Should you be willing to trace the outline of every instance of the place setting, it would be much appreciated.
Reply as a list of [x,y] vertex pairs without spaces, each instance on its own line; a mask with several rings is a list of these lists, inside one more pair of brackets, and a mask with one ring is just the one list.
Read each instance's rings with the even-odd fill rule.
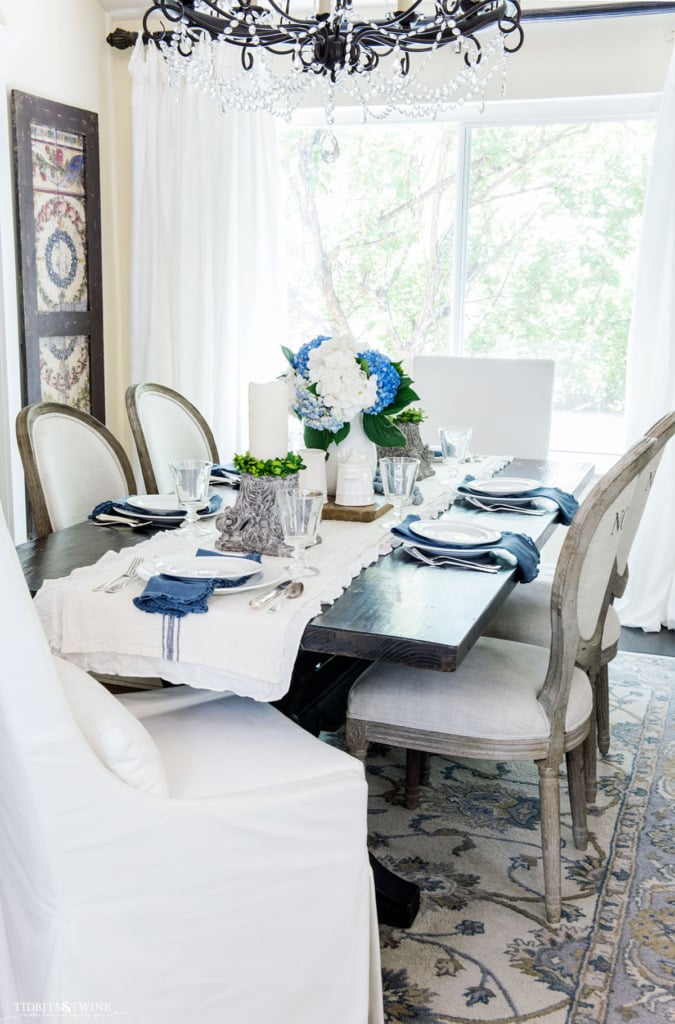
[[174,482],[175,492],[163,494],[139,494],[104,501],[95,506],[88,518],[97,525],[108,526],[119,525],[137,529],[160,526],[167,529],[179,527],[182,535],[191,537],[208,534],[209,530],[198,525],[201,520],[207,520],[216,516],[222,507],[223,499],[219,494],[208,494],[212,464],[201,460],[188,460],[169,464]]
[[147,581],[144,591],[133,599],[134,606],[145,612],[182,618],[189,614],[207,613],[210,597],[262,591],[248,603],[253,610],[278,611],[285,600],[300,597],[304,590],[303,578],[318,574],[318,568],[307,564],[305,553],[307,547],[315,543],[323,500],[320,492],[302,489],[279,493],[277,501],[282,532],[290,551],[290,560],[284,565],[276,556],[264,556],[257,552],[242,554],[199,549],[191,556],[181,551],[169,552],[144,560],[135,570],[136,576]]
[[208,601],[213,596],[232,595],[276,586],[283,579],[283,570],[278,563],[257,553],[228,555],[205,549],[198,549],[193,556],[178,552],[168,552],[145,560],[137,570],[138,577],[147,581],[142,593],[133,599],[133,605],[141,611],[181,618],[188,614],[202,614],[208,611]]
[[522,583],[529,583],[538,576],[540,555],[538,550],[531,538],[524,534],[488,529],[451,518],[425,519],[410,513],[405,519],[391,528],[392,535],[400,541],[402,549],[407,555],[424,565],[443,569],[452,568],[488,573],[497,573],[502,569],[514,570],[517,580]]
[[543,515],[557,507],[557,518],[564,525],[569,525],[578,509],[578,501],[572,494],[555,487],[546,486],[536,479],[503,476],[475,478],[468,474],[456,488],[457,494],[456,503],[480,512],[507,513],[516,513],[520,515]]

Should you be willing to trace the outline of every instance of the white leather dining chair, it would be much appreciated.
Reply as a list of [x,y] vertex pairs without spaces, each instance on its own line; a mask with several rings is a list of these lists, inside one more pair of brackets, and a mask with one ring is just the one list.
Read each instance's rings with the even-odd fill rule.
[[169,462],[190,459],[199,459],[218,464],[220,460],[216,443],[211,429],[197,408],[184,396],[172,389],[159,384],[147,382],[129,386],[126,392],[126,407],[138,455],[145,488],[148,493],[167,493],[173,491],[173,482],[169,468]]
[[584,745],[593,721],[593,694],[588,675],[578,667],[579,653],[586,644],[596,644],[604,620],[607,588],[615,563],[621,533],[618,527],[626,518],[639,477],[651,459],[655,441],[644,438],[598,482],[567,531],[552,584],[550,606],[551,635],[548,647],[481,637],[454,674],[378,662],[367,669],[349,693],[346,732],[348,750],[364,759],[371,740],[415,751],[494,761],[535,760],[539,771],[540,818],[545,906],[548,921],[555,924],[561,917],[561,844],[559,766],[566,756],[574,842],[578,849],[585,849],[587,841]]
[[38,538],[85,520],[99,501],[135,493],[136,485],[129,460],[121,445],[104,424],[83,411],[58,403],[44,402],[25,407],[17,415],[16,431],[19,450],[23,466],[28,497]]
[[366,789],[362,766],[346,754],[317,740],[269,705],[244,698],[178,688],[117,699],[77,666],[52,656],[30,597],[4,520],[0,512],[0,618],[3,638],[0,704],[0,1020],[21,1018],[21,1003],[37,1009],[41,1019],[119,1019],[132,1024],[267,1024],[380,1024],[383,1020],[376,919],[366,841]]
[[518,458],[543,459],[547,457],[550,442],[554,361],[547,359],[437,356],[415,356],[412,365],[412,375],[415,387],[427,416],[420,429],[423,440],[432,445],[438,444],[439,427],[472,427],[471,450],[476,453],[495,455],[511,455]]

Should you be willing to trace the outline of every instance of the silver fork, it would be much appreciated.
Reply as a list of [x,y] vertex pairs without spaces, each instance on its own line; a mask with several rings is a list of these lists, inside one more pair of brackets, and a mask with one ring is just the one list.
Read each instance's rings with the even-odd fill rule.
[[487,565],[445,555],[441,555],[430,557],[415,547],[411,546],[407,549],[416,557],[424,563],[431,566],[441,567],[446,565],[464,568],[476,571],[494,574],[500,571],[500,566]]
[[135,575],[138,568],[141,564],[143,560],[143,556],[134,556],[126,571],[106,582],[98,585],[93,588],[94,591],[104,591],[108,593],[115,593],[122,589],[126,586]]
[[516,514],[531,515],[539,516],[546,514],[544,509],[534,509],[521,506],[514,506],[506,504],[484,504],[480,499],[473,496],[465,495],[464,497],[467,503],[481,510],[491,512],[512,512]]

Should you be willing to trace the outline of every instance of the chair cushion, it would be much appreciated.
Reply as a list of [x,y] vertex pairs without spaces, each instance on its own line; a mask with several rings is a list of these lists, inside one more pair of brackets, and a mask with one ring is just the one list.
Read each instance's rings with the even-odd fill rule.
[[[349,692],[348,716],[355,719],[384,723],[407,728],[459,736],[493,740],[546,739],[550,732],[548,718],[537,698],[543,686],[550,652],[540,647],[492,639],[480,639],[455,673],[445,673],[377,662],[366,670]],[[592,708],[592,691],[585,672],[574,668],[566,719],[567,732],[578,726],[590,716]]]
[[169,795],[168,780],[160,753],[146,729],[111,693],[79,667],[55,656],[54,662],[68,705],[85,739],[102,764],[130,786],[164,797]]
[[245,801],[257,790],[278,787],[280,793],[290,794],[295,787],[348,779],[352,784],[365,786],[363,767],[355,758],[321,741],[301,728],[270,705],[250,698],[221,694],[219,699],[205,702],[201,700],[177,710],[144,718],[144,724],[160,751],[168,776],[171,795],[181,799],[195,799],[240,794]]
[[[484,631],[485,636],[508,640],[545,647],[549,647],[551,634],[550,617],[551,581],[544,579],[537,579],[525,586],[517,586],[507,600],[502,605]],[[618,615],[614,607],[610,605],[606,616],[602,638],[602,651],[608,650],[618,643],[621,626]]]

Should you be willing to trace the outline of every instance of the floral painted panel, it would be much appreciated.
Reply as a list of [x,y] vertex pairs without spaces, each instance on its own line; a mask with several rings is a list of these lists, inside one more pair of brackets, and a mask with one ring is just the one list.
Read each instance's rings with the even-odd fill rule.
[[59,402],[91,413],[90,370],[90,361],[89,338],[84,336],[72,337],[40,337],[39,342],[41,400]]
[[85,182],[85,141],[83,136],[38,123],[31,122],[31,148],[33,181],[37,283],[37,308],[39,312],[68,311],[85,311],[88,306]]

